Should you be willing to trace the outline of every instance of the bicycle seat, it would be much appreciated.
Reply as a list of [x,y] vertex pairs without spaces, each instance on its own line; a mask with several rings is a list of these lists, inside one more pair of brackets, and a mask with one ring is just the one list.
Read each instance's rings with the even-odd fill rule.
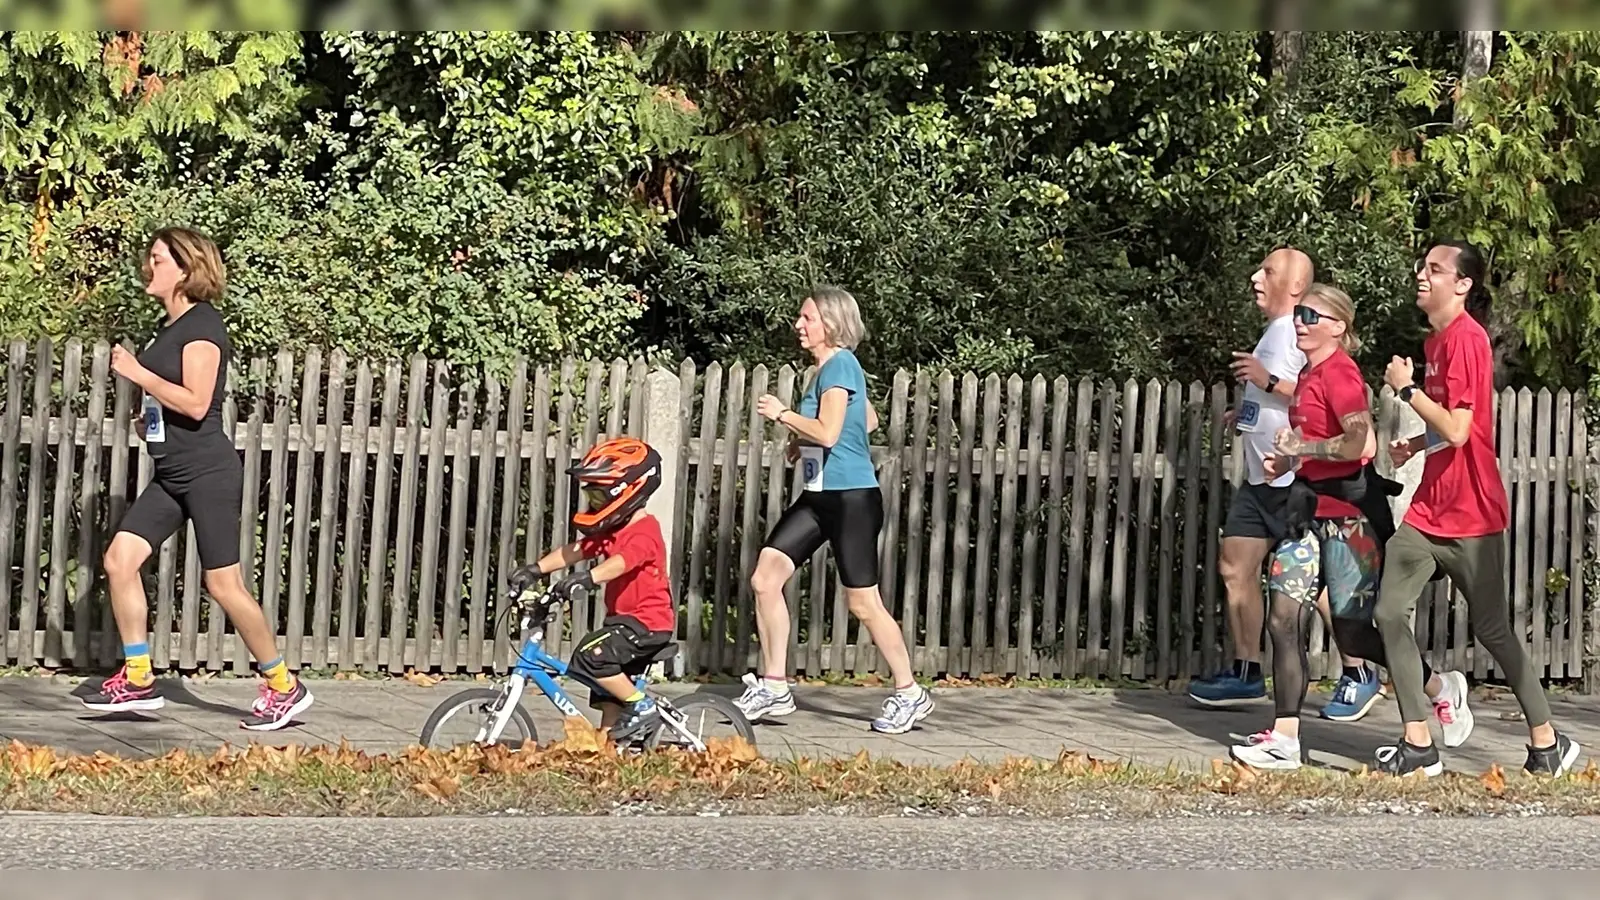
[[653,654],[650,660],[651,663],[664,663],[675,657],[679,651],[679,646],[675,643],[670,643],[657,651]]

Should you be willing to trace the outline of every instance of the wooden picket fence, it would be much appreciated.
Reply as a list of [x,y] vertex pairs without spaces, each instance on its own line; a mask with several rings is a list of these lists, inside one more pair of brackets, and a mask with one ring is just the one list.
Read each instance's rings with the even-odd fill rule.
[[[577,500],[563,469],[599,437],[630,432],[653,442],[667,462],[665,486],[651,506],[665,520],[687,672],[741,673],[757,661],[750,574],[767,529],[798,491],[798,474],[784,459],[784,434],[753,411],[762,392],[795,402],[810,369],[681,364],[674,372],[635,360],[518,363],[504,378],[423,358],[365,362],[314,350],[235,364],[224,415],[245,463],[241,548],[246,582],[262,601],[290,667],[313,670],[503,672],[514,652],[498,599],[509,571],[570,537],[568,518]],[[880,545],[883,593],[923,675],[1172,679],[1211,670],[1228,657],[1217,563],[1221,525],[1243,461],[1222,420],[1233,386],[1150,382],[1143,384],[899,371],[878,401],[883,423],[873,441],[888,516]],[[113,666],[120,654],[98,562],[113,528],[152,470],[132,427],[136,391],[109,373],[109,346],[11,344],[0,416],[0,535],[0,624],[6,663],[81,668]],[[1583,675],[1587,624],[1582,574],[1597,534],[1584,496],[1598,476],[1588,448],[1582,393],[1506,391],[1497,398],[1500,457],[1514,512],[1507,580],[1514,624],[1548,678]],[[205,596],[191,528],[164,544],[149,571],[152,662],[162,668],[247,671],[250,659],[215,602]],[[850,617],[824,548],[791,584],[791,670],[798,674],[888,671],[865,631]],[[1467,634],[1464,602],[1445,585],[1425,597],[1417,617],[1418,639],[1432,661],[1490,677],[1494,663]],[[598,597],[577,597],[569,624],[551,636],[561,650],[604,615]],[[1393,434],[1399,410],[1385,390],[1378,402],[1381,441]],[[1313,666],[1320,675],[1338,664],[1318,622]]]

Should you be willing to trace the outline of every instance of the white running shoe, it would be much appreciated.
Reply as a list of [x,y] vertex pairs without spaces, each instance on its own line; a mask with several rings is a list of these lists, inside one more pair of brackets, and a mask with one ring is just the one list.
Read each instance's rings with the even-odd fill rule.
[[1240,763],[1255,769],[1270,770],[1295,770],[1302,766],[1302,754],[1300,741],[1269,729],[1250,736],[1244,745],[1235,745],[1230,750],[1231,757]]
[[1459,747],[1466,742],[1474,727],[1474,717],[1468,705],[1469,686],[1464,674],[1456,670],[1439,673],[1445,689],[1433,702],[1434,713],[1442,728],[1444,744],[1448,748]]

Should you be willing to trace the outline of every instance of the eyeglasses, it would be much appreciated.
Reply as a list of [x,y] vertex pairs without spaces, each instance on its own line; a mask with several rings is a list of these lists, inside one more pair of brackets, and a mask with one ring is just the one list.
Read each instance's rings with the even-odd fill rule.
[[[1421,275],[1425,269],[1429,269],[1429,265],[1426,258],[1419,258],[1414,263],[1413,270],[1415,275]],[[1433,274],[1449,274],[1457,278],[1461,277],[1459,270],[1452,272],[1448,272],[1442,267],[1435,266],[1432,269]]]
[[1325,316],[1315,309],[1305,305],[1298,305],[1294,307],[1293,314],[1296,321],[1309,327],[1317,324],[1325,318],[1333,318]]

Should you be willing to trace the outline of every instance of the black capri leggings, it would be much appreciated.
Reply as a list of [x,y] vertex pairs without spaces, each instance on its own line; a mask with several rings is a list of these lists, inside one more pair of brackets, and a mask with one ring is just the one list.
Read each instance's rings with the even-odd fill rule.
[[831,547],[841,582],[846,588],[864,588],[877,586],[879,578],[878,538],[884,519],[882,496],[879,487],[829,491],[804,491],[773,527],[764,546],[773,548],[785,554],[798,569],[826,542]]

